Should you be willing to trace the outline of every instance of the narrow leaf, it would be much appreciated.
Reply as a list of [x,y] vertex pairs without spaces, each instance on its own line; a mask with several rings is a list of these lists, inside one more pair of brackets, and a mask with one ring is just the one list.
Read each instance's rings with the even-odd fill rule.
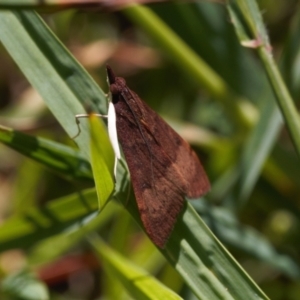
[[113,216],[120,210],[121,206],[111,201],[105,208],[105,210],[99,214],[96,212],[90,216],[88,216],[81,222],[77,223],[67,230],[63,232],[43,240],[35,246],[32,250],[29,255],[28,260],[30,266],[36,266],[42,264],[48,263],[58,258],[62,255],[66,253],[69,249],[77,245],[81,241],[85,239],[88,234],[96,230],[99,230],[110,221]]
[[95,181],[99,204],[100,211],[104,207],[108,200],[114,188],[114,176],[113,172],[114,160],[114,153],[110,142],[108,136],[106,129],[102,122],[99,122],[99,118],[94,115],[90,115],[89,119],[90,123],[91,133],[91,159],[93,172]]
[[27,210],[25,214],[13,216],[0,226],[0,251],[3,251],[14,248],[21,248],[26,249],[41,239],[60,233],[64,229],[68,227],[75,222],[96,211],[98,207],[95,190],[91,189],[54,200],[51,201],[42,208],[32,208]]
[[[295,104],[279,70],[272,54],[272,48],[269,41],[268,34],[262,19],[261,13],[255,0],[235,0],[237,1],[228,0],[228,5],[231,14],[234,10],[229,7],[236,5],[239,7],[241,15],[251,32],[254,41],[256,41],[256,48],[266,72],[271,86],[274,92],[276,101],[285,122],[296,151],[300,159],[300,119]],[[233,23],[234,26],[240,26],[241,22]]]
[[[179,217],[165,248],[161,251],[171,264],[180,274],[190,288],[199,299],[269,299],[253,281],[237,262],[213,234],[188,202],[181,216]],[[137,208],[135,203],[132,198],[126,205],[129,211],[139,223],[142,227]]]
[[[28,80],[39,93],[47,104],[49,108],[66,131],[72,138],[76,133],[75,115],[85,112],[83,104],[91,108],[96,112],[106,113],[106,98],[102,91],[89,75],[60,42],[41,18],[37,14],[32,11],[12,11],[4,10],[0,12],[0,40]],[[81,127],[81,133],[76,140],[85,158],[89,159],[89,132],[87,124],[83,123]]]
[[155,299],[159,300],[162,299],[183,299],[177,295],[169,289],[163,285],[156,279],[149,274],[145,270],[141,269],[116,252],[98,238],[94,237],[89,240],[95,251],[99,256],[102,262],[106,268],[107,272],[109,272],[119,280],[134,299],[144,300]]
[[52,141],[44,138],[31,136],[0,125],[0,141],[2,142],[11,148],[28,157],[42,164],[52,170],[69,179],[85,179],[92,180],[92,172],[88,161],[76,150],[70,147]]

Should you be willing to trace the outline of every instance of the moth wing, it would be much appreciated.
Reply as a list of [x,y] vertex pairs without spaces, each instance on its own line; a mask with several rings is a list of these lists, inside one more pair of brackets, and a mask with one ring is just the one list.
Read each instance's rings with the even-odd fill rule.
[[[142,221],[147,233],[156,245],[163,248],[171,233],[179,214],[183,207],[185,196],[192,198],[199,197],[205,193],[209,188],[209,183],[205,173],[197,157],[188,144],[153,111],[147,111],[145,114],[145,120],[140,123],[140,127],[134,122],[128,121],[127,114],[118,116],[117,125],[120,140],[131,175],[132,183]],[[155,124],[155,127],[150,127],[146,124]],[[151,109],[143,105],[145,110]]]
[[[123,134],[119,134],[122,146],[131,175],[131,179],[138,207],[143,224],[146,231],[155,244],[162,248],[165,244],[176,222],[177,217],[181,210],[184,204],[184,191],[186,187],[182,182],[176,169],[165,154],[163,153],[159,160],[152,158],[152,163],[150,163],[151,159],[147,148],[144,142],[140,138],[130,139],[129,135],[126,142],[122,141],[124,137]],[[122,125],[123,131],[132,132],[133,128],[126,128],[125,124],[129,126],[129,122]],[[177,180],[177,184],[173,183]],[[154,150],[153,155],[156,155]]]
[[194,198],[199,197],[209,190],[209,182],[203,169],[196,155],[185,141],[133,92],[124,86],[122,94],[114,94],[114,97],[117,116],[117,128],[119,139],[123,149],[130,172],[133,187],[142,221],[146,231],[155,244],[163,248],[172,231],[178,216],[184,205],[184,197]]
[[187,183],[187,188],[184,195],[189,198],[198,198],[207,193],[211,187],[207,176],[196,154],[187,142],[164,121],[160,116],[152,112],[154,111],[143,102],[145,111],[147,111],[146,115],[149,120],[144,123],[149,124],[154,124],[153,128],[146,128],[161,147],[161,149],[174,165],[180,175]]

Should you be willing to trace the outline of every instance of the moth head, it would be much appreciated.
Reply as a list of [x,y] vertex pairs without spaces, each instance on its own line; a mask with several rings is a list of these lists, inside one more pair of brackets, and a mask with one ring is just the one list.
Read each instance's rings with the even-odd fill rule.
[[107,65],[106,67],[110,91],[112,95],[112,100],[114,104],[118,102],[120,98],[121,94],[123,90],[126,86],[126,80],[120,77],[116,77],[110,66]]
[[120,94],[126,86],[126,82],[123,78],[119,77],[115,77],[115,82],[111,84],[110,85],[110,92],[115,95],[118,94]]
[[112,96],[112,100],[115,105],[120,99],[121,95],[121,94],[124,88],[125,85],[126,87],[126,83],[124,79],[119,77],[116,77],[116,79],[115,83],[111,84],[109,88]]
[[112,69],[109,65],[106,65],[106,69],[108,78],[108,81],[110,85],[114,83],[115,83],[116,76],[115,75]]

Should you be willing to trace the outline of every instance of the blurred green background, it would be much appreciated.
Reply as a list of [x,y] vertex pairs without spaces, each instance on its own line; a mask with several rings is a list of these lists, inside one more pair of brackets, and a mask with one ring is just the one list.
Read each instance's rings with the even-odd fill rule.
[[[54,33],[82,65],[104,92],[108,92],[105,70],[106,63],[110,64],[117,75],[125,78],[128,86],[162,116],[193,146],[205,168],[212,183],[212,190],[203,200],[192,203],[211,229],[253,279],[271,299],[300,299],[299,270],[300,162],[276,103],[276,98],[260,57],[256,49],[241,46],[225,3],[177,1],[147,4],[149,8],[183,41],[196,58],[207,64],[188,62],[190,54],[181,51],[183,58],[158,33],[132,11],[111,6],[72,8],[39,8],[38,12]],[[34,252],[43,239],[53,237],[66,229],[65,225],[44,235],[36,235],[26,244],[17,245],[25,229],[9,241],[10,229],[2,236],[0,260],[3,299],[31,299],[17,292],[16,286],[34,284],[43,290],[47,287],[52,299],[116,299],[129,297],[112,277],[106,277],[83,236],[56,256],[54,261],[45,259],[34,269],[37,277],[21,274],[19,280],[8,276],[21,268],[39,252]],[[50,205],[51,201],[93,186],[88,167],[85,175],[74,179],[60,174],[0,143],[0,221],[5,226],[31,209]],[[0,125],[34,136],[38,136],[76,148],[76,144],[64,131],[39,94],[27,80],[2,43],[0,49]],[[125,256],[148,269],[163,283],[185,299],[196,299],[179,276],[166,262],[123,208],[114,203],[109,203],[104,223],[98,231],[106,241]],[[299,64],[300,3],[296,0],[260,1],[258,3],[271,43],[274,58],[296,105],[299,106],[300,79]],[[42,247],[55,249],[56,244],[51,240]],[[69,221],[68,226],[76,226],[79,216]],[[16,232],[24,225],[15,223]],[[65,210],[72,211],[73,207],[66,205]],[[226,87],[221,90],[220,81]]]

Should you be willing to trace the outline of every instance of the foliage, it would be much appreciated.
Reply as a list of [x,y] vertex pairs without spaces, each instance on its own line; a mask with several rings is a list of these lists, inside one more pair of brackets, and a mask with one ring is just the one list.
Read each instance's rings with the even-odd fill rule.
[[[95,299],[102,297],[116,299],[132,297],[138,299],[268,299],[264,292],[274,299],[299,299],[298,231],[300,215],[298,205],[299,183],[300,123],[293,99],[298,99],[300,89],[298,72],[299,30],[299,1],[260,2],[260,9],[254,0],[228,0],[225,5],[206,2],[185,3],[167,2],[121,7],[108,6],[100,1],[100,11],[71,2],[75,9],[66,8],[57,1],[0,1],[0,39],[3,46],[0,50],[1,73],[0,78],[1,107],[0,120],[0,176],[1,193],[0,200],[1,299]],[[129,182],[129,175],[124,160],[118,166],[116,184],[112,193],[114,181],[112,152],[104,128],[94,119],[80,121],[81,134],[72,141],[77,131],[74,115],[90,111],[105,114],[107,110],[107,87],[104,69],[106,61],[145,100],[171,124],[197,150],[212,183],[212,190],[204,199],[188,202],[165,248],[161,251],[155,248],[137,225],[140,221]],[[27,8],[36,8],[37,13]]]

